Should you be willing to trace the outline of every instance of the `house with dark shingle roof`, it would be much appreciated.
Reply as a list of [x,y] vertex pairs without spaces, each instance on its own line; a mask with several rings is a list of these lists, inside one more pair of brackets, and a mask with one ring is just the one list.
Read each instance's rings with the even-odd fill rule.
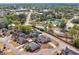
[[25,48],[27,52],[28,51],[32,52],[40,48],[41,46],[41,45],[34,42],[30,42]]
[[33,29],[32,32],[30,32],[29,36],[32,37],[38,37],[39,33],[40,34],[42,33],[40,32],[35,29]]
[[20,31],[15,31],[12,35],[13,40],[17,41],[19,44],[24,44],[26,41],[26,35]]
[[19,44],[23,44],[26,43],[26,38],[22,37],[18,37],[17,40],[17,41]]
[[40,43],[47,43],[51,41],[51,38],[48,37],[41,34],[41,35],[38,36],[37,41]]
[[62,55],[79,55],[79,53],[76,52],[72,50],[67,47],[66,48],[62,53]]

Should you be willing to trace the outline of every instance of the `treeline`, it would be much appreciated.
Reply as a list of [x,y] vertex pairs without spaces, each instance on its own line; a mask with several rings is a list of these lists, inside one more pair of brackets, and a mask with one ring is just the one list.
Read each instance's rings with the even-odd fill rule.
[[26,3],[28,4],[24,3],[20,3],[16,4],[0,4],[0,10],[1,8],[6,9],[14,9],[22,7],[23,8],[37,8],[38,9],[43,8],[41,9],[46,8],[61,8],[59,7],[64,8],[71,8],[78,7],[78,4],[61,4],[63,3],[60,4],[56,3],[58,4],[54,3]]

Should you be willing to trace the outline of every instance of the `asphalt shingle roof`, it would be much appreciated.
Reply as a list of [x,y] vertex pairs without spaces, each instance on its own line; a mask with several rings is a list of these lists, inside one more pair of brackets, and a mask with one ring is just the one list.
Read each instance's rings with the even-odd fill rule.
[[29,43],[28,46],[32,49],[30,50],[35,50],[41,47],[40,46],[40,45],[34,42]]

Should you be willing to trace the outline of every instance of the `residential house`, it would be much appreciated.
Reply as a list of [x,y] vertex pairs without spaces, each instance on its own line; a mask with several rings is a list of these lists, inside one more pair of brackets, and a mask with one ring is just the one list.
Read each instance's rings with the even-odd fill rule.
[[12,35],[12,39],[16,41],[20,44],[24,44],[26,41],[26,35],[20,31],[18,31],[16,30]]
[[34,42],[30,42],[26,47],[26,49],[25,47],[26,51],[28,51],[32,52],[40,48],[41,46],[38,44]]
[[40,34],[42,33],[40,32],[35,29],[33,29],[32,32],[30,32],[29,36],[32,37],[38,37],[39,33]]
[[18,37],[17,40],[17,41],[19,44],[23,44],[26,43],[26,38],[22,37]]
[[40,34],[37,39],[38,42],[41,43],[47,43],[51,41],[51,38],[48,37],[41,34]]
[[76,52],[72,50],[67,47],[66,48],[62,53],[62,55],[79,55],[79,53]]

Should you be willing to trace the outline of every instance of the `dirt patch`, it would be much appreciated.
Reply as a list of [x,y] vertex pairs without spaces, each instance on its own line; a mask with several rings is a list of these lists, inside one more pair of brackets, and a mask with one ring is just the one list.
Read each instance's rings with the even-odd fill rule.
[[41,48],[46,49],[53,48],[51,45],[47,44],[43,44],[41,47]]
[[13,45],[15,47],[20,46],[18,45],[21,45],[16,42],[12,40],[11,39],[9,43]]

